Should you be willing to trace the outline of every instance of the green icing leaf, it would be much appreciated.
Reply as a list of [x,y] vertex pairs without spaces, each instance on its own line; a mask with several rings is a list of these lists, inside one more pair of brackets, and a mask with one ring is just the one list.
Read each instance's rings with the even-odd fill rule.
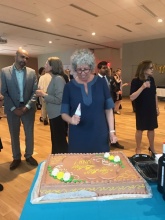
[[72,175],[70,178],[70,180],[71,182],[74,178]]

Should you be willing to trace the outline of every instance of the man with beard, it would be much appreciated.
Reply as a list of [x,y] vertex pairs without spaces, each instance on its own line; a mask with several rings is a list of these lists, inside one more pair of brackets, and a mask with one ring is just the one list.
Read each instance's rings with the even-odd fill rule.
[[1,88],[1,92],[4,97],[4,107],[7,118],[11,140],[13,159],[12,163],[10,165],[10,170],[14,170],[20,165],[21,161],[20,136],[20,129],[21,123],[23,124],[25,136],[25,152],[24,156],[27,163],[33,166],[37,166],[38,164],[36,160],[32,156],[34,148],[34,127],[35,111],[36,97],[35,92],[37,88],[37,79],[36,74],[34,70],[26,66],[27,62],[29,58],[27,50],[20,48],[16,51],[15,62],[12,66],[3,68],[1,72],[1,81],[2,83]]
[[[113,84],[112,78],[109,72],[110,70],[108,68],[107,63],[106,61],[103,61],[99,62],[97,66],[98,70],[98,75],[103,78],[104,77],[107,83],[110,90],[110,92],[113,99],[112,85],[113,87],[112,82]],[[115,148],[124,149],[124,146],[120,145],[119,142],[115,142],[117,143],[111,143],[111,146]],[[115,113],[114,115],[114,129],[115,127]]]

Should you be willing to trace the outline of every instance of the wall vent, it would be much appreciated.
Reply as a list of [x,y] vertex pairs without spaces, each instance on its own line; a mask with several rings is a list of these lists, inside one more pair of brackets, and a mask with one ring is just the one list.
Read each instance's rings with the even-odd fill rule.
[[155,17],[159,17],[147,7],[144,5],[140,5],[139,7],[149,14],[151,16],[155,18]]
[[70,6],[79,10],[86,13],[95,17],[100,17],[98,15],[91,12],[78,6],[74,4],[70,4]]
[[120,25],[115,25],[118,27],[128,32],[132,32],[132,31]]

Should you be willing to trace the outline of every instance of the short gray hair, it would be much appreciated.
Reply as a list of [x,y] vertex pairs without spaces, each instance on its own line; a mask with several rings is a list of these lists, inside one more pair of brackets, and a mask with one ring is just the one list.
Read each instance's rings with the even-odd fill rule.
[[96,62],[95,61],[95,57],[93,53],[88,49],[79,49],[77,50],[73,53],[71,57],[71,62],[72,68],[75,72],[76,70],[78,65],[88,65],[92,71],[95,69]]

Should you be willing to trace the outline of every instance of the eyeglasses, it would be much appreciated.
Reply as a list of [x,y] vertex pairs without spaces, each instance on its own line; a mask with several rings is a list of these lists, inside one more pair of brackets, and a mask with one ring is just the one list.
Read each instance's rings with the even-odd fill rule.
[[77,69],[76,72],[80,74],[80,73],[84,72],[85,73],[89,73],[91,69],[87,68],[83,69]]
[[30,58],[23,55],[19,56],[23,59],[29,60],[28,59]]

